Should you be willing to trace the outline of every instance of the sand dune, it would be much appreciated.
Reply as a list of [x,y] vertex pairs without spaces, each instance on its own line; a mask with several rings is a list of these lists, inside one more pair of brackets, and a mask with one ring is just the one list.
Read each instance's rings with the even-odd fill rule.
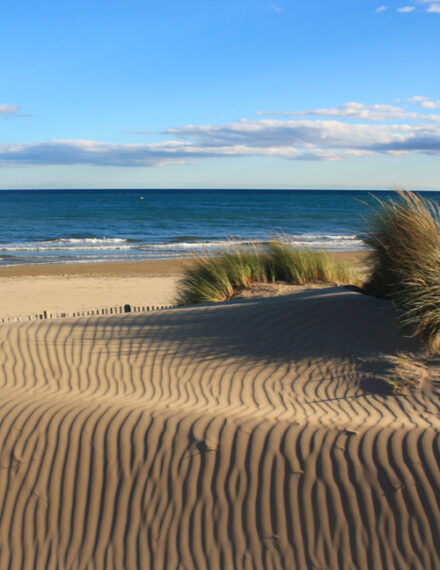
[[226,304],[173,309],[156,313],[14,324],[0,327],[0,568],[244,568],[350,569],[355,568],[440,568],[440,487],[439,390],[436,367],[429,368],[420,389],[404,396],[389,394],[378,379],[388,366],[387,356],[420,349],[393,327],[394,312],[391,304],[337,287],[266,299],[242,299]]

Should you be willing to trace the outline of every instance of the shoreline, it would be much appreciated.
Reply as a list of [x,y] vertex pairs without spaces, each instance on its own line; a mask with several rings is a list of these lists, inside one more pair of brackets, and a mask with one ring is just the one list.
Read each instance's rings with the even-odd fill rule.
[[20,277],[66,277],[75,276],[82,277],[86,276],[91,277],[112,277],[155,276],[163,276],[170,275],[177,276],[182,274],[186,267],[190,266],[193,261],[192,258],[171,258],[169,259],[160,259],[142,261],[81,263],[67,264],[21,264],[5,266],[0,266],[0,278],[7,277],[15,278]]
[[[0,278],[7,277],[11,278],[28,277],[68,277],[72,276],[83,277],[126,277],[141,276],[145,277],[162,276],[181,276],[185,269],[191,266],[194,261],[194,257],[169,258],[139,261],[108,262],[60,264],[23,264],[0,266]],[[336,258],[343,259],[350,263],[361,263],[366,259],[367,251],[337,251],[339,252],[327,252]]]

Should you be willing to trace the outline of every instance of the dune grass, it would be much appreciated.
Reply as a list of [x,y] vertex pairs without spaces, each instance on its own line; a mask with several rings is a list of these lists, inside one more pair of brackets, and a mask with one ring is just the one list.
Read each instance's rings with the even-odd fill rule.
[[380,379],[386,383],[393,394],[406,394],[411,391],[422,387],[429,376],[432,364],[438,364],[415,354],[409,354],[401,352],[394,355],[383,355],[382,357],[388,365],[388,368]]
[[280,281],[298,285],[315,282],[325,282],[338,284],[359,282],[357,271],[344,262],[337,260],[327,253],[295,248],[292,244],[275,240],[266,245],[230,250],[219,257],[197,256],[193,267],[187,270],[178,285],[177,303],[181,305],[225,301],[233,297],[238,289],[251,288],[254,283],[272,283]]
[[408,191],[398,191],[398,199],[387,202],[379,200],[369,221],[369,230],[363,239],[370,251],[368,260],[370,271],[364,288],[371,294],[393,300],[400,310],[399,323],[421,339],[432,352],[440,351],[440,211],[437,205]]
[[[368,221],[368,230],[362,239],[369,249],[367,261],[369,268],[364,286],[366,293],[392,300],[399,309],[398,323],[423,341],[432,352],[440,352],[440,209],[438,205],[411,192],[398,190],[396,199],[386,201],[378,200]],[[187,270],[179,284],[177,301],[179,305],[224,301],[231,299],[239,288],[252,288],[254,283],[284,282],[301,285],[306,283],[321,282],[340,284],[360,284],[362,280],[359,268],[350,266],[327,253],[297,248],[291,243],[278,239],[267,244],[240,249],[232,248],[220,257],[197,256],[194,266]]]

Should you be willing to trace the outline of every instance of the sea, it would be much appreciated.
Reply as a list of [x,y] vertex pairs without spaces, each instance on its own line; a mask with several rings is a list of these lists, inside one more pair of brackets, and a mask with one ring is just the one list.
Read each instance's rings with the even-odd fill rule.
[[[385,201],[396,194],[391,191],[376,192],[341,190],[102,190],[0,190],[0,265],[135,261],[190,256],[196,253],[218,253],[229,247],[266,242],[274,238],[291,240],[299,246],[332,251],[363,250],[362,235],[366,230],[377,197]],[[440,202],[440,192],[421,192],[423,196]]]

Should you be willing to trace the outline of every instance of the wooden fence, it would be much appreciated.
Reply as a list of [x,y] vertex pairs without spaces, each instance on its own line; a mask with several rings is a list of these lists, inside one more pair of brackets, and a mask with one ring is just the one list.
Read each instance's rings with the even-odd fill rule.
[[20,316],[0,317],[0,324],[8,323],[28,321],[50,319],[57,319],[71,317],[78,317],[98,316],[119,314],[132,313],[138,313],[147,312],[172,308],[172,305],[148,306],[135,306],[127,304],[125,305],[108,307],[85,311],[67,312],[63,312],[59,313],[44,311],[30,315]]

